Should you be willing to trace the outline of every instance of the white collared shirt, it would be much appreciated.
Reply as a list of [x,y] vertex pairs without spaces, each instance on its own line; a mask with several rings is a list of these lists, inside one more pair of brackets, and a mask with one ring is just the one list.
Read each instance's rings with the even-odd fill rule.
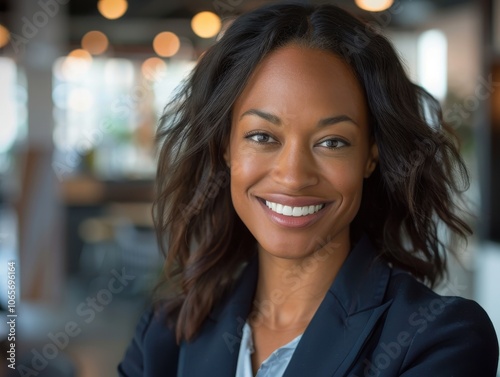
[[[255,377],[281,377],[283,374],[303,334],[301,334],[285,345],[275,350],[261,365]],[[252,331],[247,321],[244,325],[240,348],[238,358],[237,368],[235,377],[254,377],[252,369],[252,365],[251,356],[254,351]]]

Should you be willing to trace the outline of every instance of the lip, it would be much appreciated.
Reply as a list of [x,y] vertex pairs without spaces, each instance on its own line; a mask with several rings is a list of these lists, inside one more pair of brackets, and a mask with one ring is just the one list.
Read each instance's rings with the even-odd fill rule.
[[[276,199],[276,195],[266,195],[266,200],[262,197],[255,197],[260,204],[266,214],[272,222],[280,226],[288,228],[305,228],[311,226],[321,218],[326,212],[325,210],[332,202],[322,202],[317,200],[311,201],[311,198],[292,198],[290,197],[286,198],[280,195],[280,199]],[[298,217],[286,216],[273,211],[267,206],[263,200],[271,201],[291,206],[304,206],[309,205],[326,204],[323,208],[316,213]]]

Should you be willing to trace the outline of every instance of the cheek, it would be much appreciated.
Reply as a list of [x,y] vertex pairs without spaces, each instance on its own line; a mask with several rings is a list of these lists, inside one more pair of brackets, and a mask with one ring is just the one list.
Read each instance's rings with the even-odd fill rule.
[[345,199],[354,199],[359,200],[361,197],[364,178],[364,166],[360,163],[354,163],[351,161],[346,161],[344,162],[340,162],[325,169],[325,177],[328,181],[331,187]]
[[243,189],[243,187],[249,185],[255,175],[257,174],[256,169],[255,162],[252,162],[251,156],[239,153],[234,156],[231,161],[231,174],[233,185],[239,188]]
[[231,192],[235,208],[241,207],[240,200],[244,200],[247,195],[248,190],[264,176],[267,172],[261,167],[266,166],[259,162],[255,154],[243,151],[239,151],[236,149],[232,149],[237,152],[231,156],[231,165],[230,169],[231,173]]

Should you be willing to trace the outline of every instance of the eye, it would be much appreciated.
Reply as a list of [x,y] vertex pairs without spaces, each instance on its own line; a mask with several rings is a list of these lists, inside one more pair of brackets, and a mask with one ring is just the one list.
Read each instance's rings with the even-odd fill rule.
[[256,132],[258,133],[254,133],[248,134],[245,137],[245,138],[261,144],[267,144],[272,143],[277,141],[269,135],[265,133],[261,132]]
[[331,149],[337,149],[345,147],[350,145],[347,141],[337,138],[331,138],[333,139],[328,139],[321,142],[318,145]]

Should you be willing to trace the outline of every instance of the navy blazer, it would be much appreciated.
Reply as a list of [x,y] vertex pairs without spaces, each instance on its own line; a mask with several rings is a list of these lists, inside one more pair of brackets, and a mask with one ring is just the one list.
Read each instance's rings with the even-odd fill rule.
[[[458,297],[438,295],[404,271],[392,268],[377,256],[367,237],[363,237],[350,253],[298,344],[283,377],[397,376],[412,377],[440,376],[467,377],[473,376],[492,377],[496,375],[498,359],[498,342],[491,322],[484,310],[475,302]],[[231,294],[212,311],[194,340],[177,345],[172,331],[165,326],[161,315],[148,310],[140,320],[135,335],[118,369],[121,377],[195,377],[199,376],[234,377],[235,373],[243,325],[251,309],[258,275],[257,257],[245,269]]]

